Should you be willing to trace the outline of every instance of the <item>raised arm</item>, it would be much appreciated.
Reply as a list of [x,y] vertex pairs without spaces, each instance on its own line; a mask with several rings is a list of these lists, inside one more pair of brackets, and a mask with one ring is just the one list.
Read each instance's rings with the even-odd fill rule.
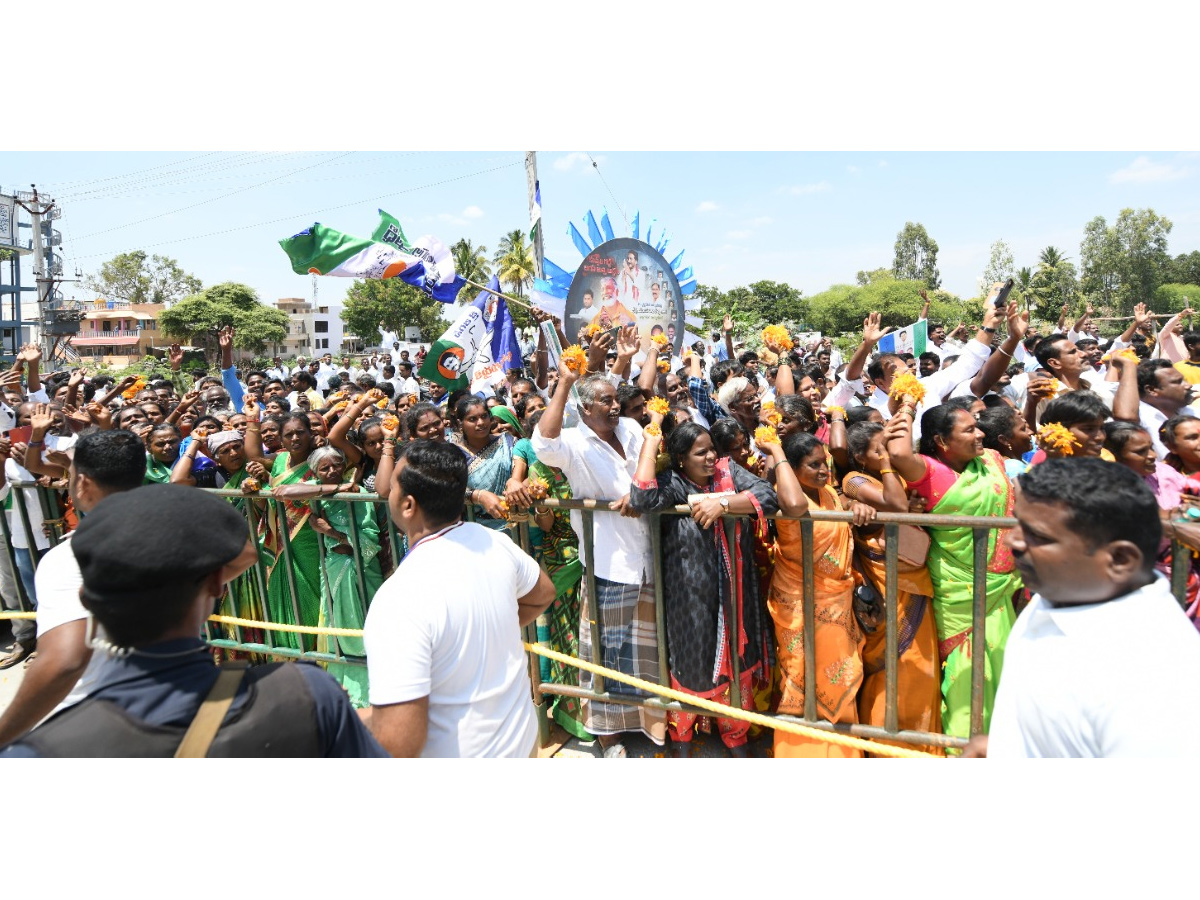
[[544,439],[553,440],[560,436],[566,404],[572,389],[579,377],[575,372],[566,366],[562,366],[560,374],[559,382],[553,395],[537,426],[537,431]]
[[1114,353],[1109,363],[1119,371],[1119,383],[1113,399],[1113,418],[1120,421],[1139,422],[1139,397],[1137,379],[1138,363],[1118,353]]
[[723,327],[724,341],[728,359],[735,362],[732,333],[733,331],[733,321],[731,315],[727,313],[724,317],[723,322]]
[[222,358],[221,366],[222,382],[231,399],[231,403],[235,411],[241,412],[243,408],[244,391],[238,379],[232,356],[232,350],[235,333],[232,326],[228,325],[221,329],[218,339]]
[[655,395],[658,375],[658,364],[659,347],[651,340],[646,350],[646,356],[637,383],[644,396],[649,399]]
[[328,438],[329,444],[346,454],[348,466],[356,466],[362,461],[363,451],[352,443],[347,436],[363,410],[374,402],[369,392],[360,395],[346,406],[337,422],[329,429]]
[[807,516],[809,512],[809,505],[798,479],[787,460],[780,442],[759,445],[761,450],[771,456],[775,463],[773,470],[775,477],[775,485],[780,511],[790,516]]
[[[892,467],[910,484],[921,481],[926,475],[927,466],[923,458],[915,452],[912,442],[912,411],[908,406],[904,406],[889,423],[889,436],[886,446]],[[891,422],[901,422],[891,428]]]
[[1014,354],[1028,328],[1029,313],[1020,314],[1016,301],[1010,301],[1007,307],[1008,334],[999,349],[994,351],[971,382],[972,393],[977,397],[983,397],[1003,375],[1014,358]]
[[256,402],[252,398],[245,401],[244,412],[248,420],[247,430],[245,440],[245,452],[248,460],[263,460],[270,461],[274,460],[274,454],[264,454],[261,439],[261,411]]

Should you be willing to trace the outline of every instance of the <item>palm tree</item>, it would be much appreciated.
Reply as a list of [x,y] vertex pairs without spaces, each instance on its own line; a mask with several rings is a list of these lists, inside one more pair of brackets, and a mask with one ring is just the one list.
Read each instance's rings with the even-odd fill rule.
[[1043,265],[1052,270],[1057,269],[1066,259],[1058,249],[1052,246],[1048,246],[1042,250],[1039,256],[1039,264]]
[[535,274],[535,264],[532,251],[532,245],[526,243],[526,233],[519,228],[504,235],[500,240],[498,249],[493,257],[493,263],[496,267],[496,274],[500,281],[512,286],[513,293],[517,296],[523,296],[524,287],[531,284]]
[[455,263],[457,273],[464,278],[479,284],[485,284],[492,273],[491,265],[486,254],[486,247],[482,245],[474,246],[469,239],[463,238],[450,247]]

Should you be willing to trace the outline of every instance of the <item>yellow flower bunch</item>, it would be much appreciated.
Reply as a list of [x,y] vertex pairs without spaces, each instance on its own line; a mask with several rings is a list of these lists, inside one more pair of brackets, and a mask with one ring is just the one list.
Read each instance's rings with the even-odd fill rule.
[[398,430],[400,423],[398,417],[394,415],[387,415],[382,418],[381,423],[386,430],[393,431]]
[[346,409],[348,405],[348,401],[343,400],[333,405],[331,412],[339,412]]
[[662,433],[660,426],[654,423],[652,423],[644,428],[644,435],[648,437],[659,437]]
[[782,416],[780,413],[772,411],[765,416],[765,420],[771,427],[776,428],[782,423]]
[[841,414],[844,420],[845,416],[845,410],[843,407],[836,405],[831,405],[825,408],[825,412],[827,416],[832,417],[835,412]]
[[549,493],[549,486],[547,482],[535,475],[527,479],[527,487],[531,496],[536,500],[544,499]]
[[660,349],[666,348],[669,342],[667,336],[664,334],[660,333],[652,336],[651,339],[654,344]]
[[761,403],[761,412],[768,414],[775,410],[775,404],[774,400],[769,400]]
[[375,404],[376,408],[385,409],[388,405],[388,400],[386,395],[378,400]]
[[665,415],[669,412],[669,403],[665,398],[659,397],[654,397],[647,402],[646,407],[649,412]]
[[596,336],[602,330],[599,324],[595,322],[591,322],[585,329],[585,335],[590,339]]
[[386,401],[386,396],[382,391],[377,388],[373,388],[367,392],[366,399],[372,402],[382,399]]
[[582,348],[577,345],[571,345],[563,351],[560,362],[563,366],[573,372],[581,376],[585,374],[587,369],[587,357]]
[[775,428],[771,424],[757,427],[754,434],[754,440],[757,445],[762,446],[769,444],[776,444],[780,443],[780,439]]
[[657,360],[656,367],[659,372],[665,374],[670,371],[670,361],[666,358],[661,358]]
[[261,490],[261,484],[257,479],[251,478],[245,478],[241,483],[242,491],[255,493]]
[[795,346],[786,328],[779,325],[769,325],[763,329],[761,335],[764,343],[771,347],[775,347],[785,351],[790,350]]
[[1072,456],[1076,447],[1081,446],[1079,442],[1067,428],[1058,423],[1046,423],[1037,431],[1038,445],[1047,450],[1053,450],[1064,456]]
[[902,400],[906,396],[911,397],[916,403],[920,403],[925,395],[925,389],[916,376],[908,371],[894,379],[889,395],[890,397]]
[[127,400],[133,400],[145,387],[147,383],[143,376],[138,376],[134,383],[122,393],[122,397]]

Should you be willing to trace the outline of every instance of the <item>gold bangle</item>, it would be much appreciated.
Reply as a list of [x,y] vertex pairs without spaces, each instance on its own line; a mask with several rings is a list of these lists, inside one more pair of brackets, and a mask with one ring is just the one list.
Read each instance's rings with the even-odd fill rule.
[[880,475],[896,474],[895,469],[880,469]]

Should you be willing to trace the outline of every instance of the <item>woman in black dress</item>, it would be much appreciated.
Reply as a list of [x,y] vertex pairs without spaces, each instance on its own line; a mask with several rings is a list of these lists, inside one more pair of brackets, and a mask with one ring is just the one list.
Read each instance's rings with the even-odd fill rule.
[[[693,422],[682,424],[671,430],[666,449],[671,465],[660,475],[654,474],[661,441],[661,411],[650,411],[652,422],[647,428],[630,496],[631,506],[644,513],[694,501],[691,516],[665,515],[661,518],[664,607],[672,688],[729,705],[736,664],[741,709],[755,709],[755,692],[769,685],[771,674],[771,624],[761,593],[753,553],[754,532],[767,526],[764,516],[778,510],[778,502],[771,486],[727,457],[718,458],[708,431]],[[692,713],[669,713],[669,734],[677,755],[688,756],[696,718]],[[717,718],[721,739],[733,755],[744,756],[749,726],[741,720]],[[732,541],[728,541],[721,517],[725,513],[749,515],[750,519],[736,518]]]

